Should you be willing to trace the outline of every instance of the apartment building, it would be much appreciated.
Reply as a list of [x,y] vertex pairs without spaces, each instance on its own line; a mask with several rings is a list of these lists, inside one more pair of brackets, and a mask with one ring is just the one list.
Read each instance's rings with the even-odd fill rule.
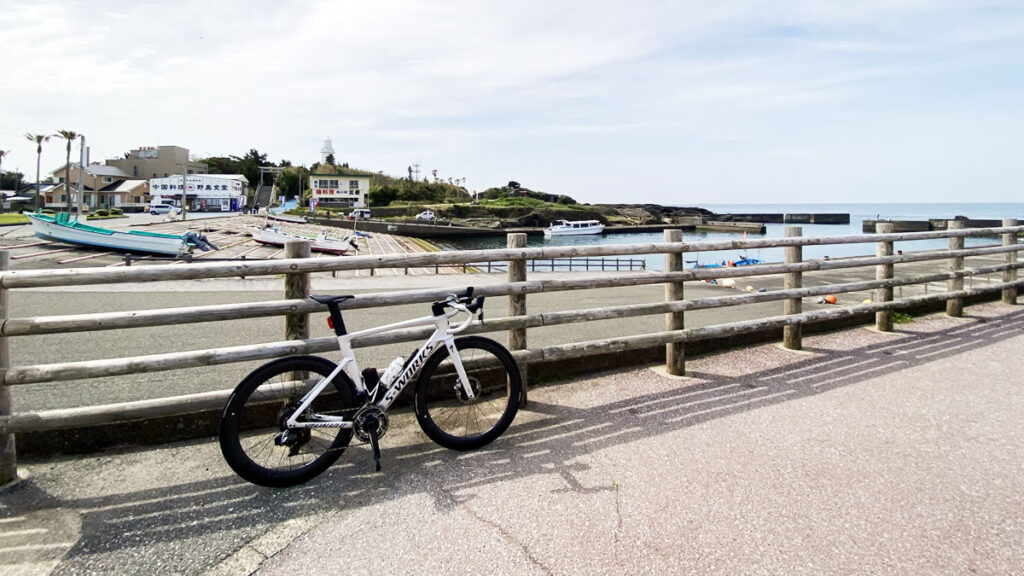
[[177,146],[139,147],[125,154],[123,158],[105,160],[106,165],[119,168],[132,179],[150,180],[154,178],[164,178],[177,174],[182,174],[182,169],[185,165],[188,174],[204,174],[208,173],[208,166],[204,163],[189,160],[189,149]]

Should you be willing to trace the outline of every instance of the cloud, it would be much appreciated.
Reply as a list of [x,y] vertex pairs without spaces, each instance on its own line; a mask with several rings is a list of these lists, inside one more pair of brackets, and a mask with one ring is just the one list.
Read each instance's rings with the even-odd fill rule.
[[[323,135],[332,135],[339,157],[365,168],[400,173],[415,160],[473,178],[478,189],[507,182],[512,171],[529,176],[550,192],[559,187],[582,189],[591,201],[618,197],[639,171],[651,180],[675,181],[684,165],[693,181],[722,187],[714,196],[747,194],[753,182],[775,182],[781,192],[793,192],[772,161],[807,172],[806,182],[860,180],[841,159],[857,158],[858,167],[912,181],[926,165],[939,174],[953,169],[924,161],[934,148],[918,121],[923,116],[954,138],[985,139],[985,135],[963,129],[976,117],[999,116],[994,138],[1019,131],[1024,15],[1016,3],[992,1],[869,0],[855,3],[803,0],[696,2],[473,2],[363,2],[331,0],[167,3],[99,0],[92,2],[8,1],[0,12],[3,55],[11,81],[0,94],[0,149],[15,149],[22,166],[35,154],[18,140],[23,132],[67,128],[87,133],[96,158],[115,156],[140,145],[175,144],[210,153],[241,155],[251,147],[301,164],[315,161]],[[906,142],[907,161],[895,163],[872,152],[883,141]],[[963,165],[984,166],[985,158],[971,152],[970,142],[959,148]],[[993,171],[1020,176],[1020,169],[992,165]],[[610,172],[595,178],[595,165]]]

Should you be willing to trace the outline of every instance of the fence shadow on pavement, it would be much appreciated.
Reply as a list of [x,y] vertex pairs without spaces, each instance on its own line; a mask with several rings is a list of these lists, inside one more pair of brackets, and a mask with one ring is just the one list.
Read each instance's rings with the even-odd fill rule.
[[[564,478],[564,491],[584,493],[615,488],[586,486],[575,478],[588,467],[574,460],[598,449],[637,441],[751,410],[852,385],[886,374],[926,364],[939,358],[980,349],[992,343],[1021,335],[1024,330],[1024,309],[1000,308],[995,316],[969,316],[947,328],[933,330],[898,324],[895,336],[851,349],[814,348],[815,339],[808,337],[808,353],[780,366],[729,377],[693,371],[672,390],[639,394],[583,409],[532,400],[525,412],[502,439],[482,451],[463,453],[445,450],[420,439],[397,446],[384,444],[385,473],[373,474],[371,458],[363,447],[353,447],[333,468],[307,484],[287,490],[271,490],[250,485],[231,475],[213,442],[191,442],[151,450],[168,454],[152,461],[166,474],[175,475],[174,453],[209,459],[209,477],[198,480],[166,480],[164,487],[123,492],[112,486],[108,495],[87,497],[57,496],[44,489],[31,477],[0,494],[0,518],[27,517],[44,510],[76,510],[81,518],[80,536],[68,546],[56,573],[90,572],[109,561],[123,573],[140,573],[161,569],[176,573],[193,572],[212,565],[284,521],[379,504],[393,498],[418,493],[429,495],[438,510],[453,510],[474,498],[474,490],[492,483],[554,473]],[[0,564],[16,564],[30,552],[8,540],[0,549]],[[625,370],[580,379],[611,380]],[[167,544],[187,541],[193,550],[182,556],[186,548]],[[96,458],[109,460],[123,457],[117,454]],[[401,425],[415,426],[410,417]],[[32,464],[43,469],[51,463]]]

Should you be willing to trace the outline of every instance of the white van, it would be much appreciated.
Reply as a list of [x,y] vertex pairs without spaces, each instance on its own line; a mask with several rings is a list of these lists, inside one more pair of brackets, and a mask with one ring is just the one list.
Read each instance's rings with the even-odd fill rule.
[[369,220],[371,216],[371,212],[370,209],[355,209],[349,213],[348,218],[350,220]]
[[158,215],[167,214],[172,212],[176,213],[180,210],[176,207],[168,204],[155,203],[157,204],[151,204],[149,208],[149,213],[152,215]]

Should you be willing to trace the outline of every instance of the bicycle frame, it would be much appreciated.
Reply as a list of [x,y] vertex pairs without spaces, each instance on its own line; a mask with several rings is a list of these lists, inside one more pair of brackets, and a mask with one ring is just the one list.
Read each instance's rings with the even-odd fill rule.
[[[429,356],[441,343],[447,348],[465,394],[472,400],[474,395],[455,343],[455,335],[466,329],[473,319],[473,315],[462,305],[450,303],[452,310],[438,316],[428,316],[399,322],[349,333],[337,337],[341,360],[331,374],[317,382],[315,386],[303,396],[300,405],[286,422],[287,428],[353,428],[353,421],[338,416],[316,415],[314,421],[299,422],[297,418],[306,411],[316,397],[343,371],[355,384],[357,393],[368,392],[358,367],[351,343],[353,339],[409,328],[434,324],[435,330],[425,343],[406,363],[405,367],[388,387],[386,393],[373,405],[386,412],[401,393],[412,381]],[[460,312],[468,313],[469,318],[454,328],[450,326],[449,319]]]

